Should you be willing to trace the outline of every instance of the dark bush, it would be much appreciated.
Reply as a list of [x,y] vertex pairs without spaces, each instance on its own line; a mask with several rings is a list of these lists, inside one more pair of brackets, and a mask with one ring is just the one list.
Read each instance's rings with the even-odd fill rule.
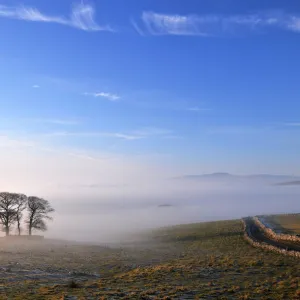
[[80,287],[80,286],[76,281],[72,280],[70,280],[67,285],[69,288],[75,289]]

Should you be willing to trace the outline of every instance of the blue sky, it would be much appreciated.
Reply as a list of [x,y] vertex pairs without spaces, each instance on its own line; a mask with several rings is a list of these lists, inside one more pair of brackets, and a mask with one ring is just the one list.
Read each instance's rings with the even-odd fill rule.
[[299,76],[300,72],[300,1],[246,1],[228,0],[192,1],[173,0],[139,1],[135,0],[63,1],[2,1],[0,3],[0,34],[1,38],[0,57],[0,128],[2,152],[21,149],[26,160],[29,149],[37,156],[44,151],[59,153],[83,153],[89,157],[100,155],[120,157],[128,163],[140,161],[158,165],[163,169],[170,167],[176,173],[198,173],[224,171],[239,173],[272,173],[299,174],[300,128]]

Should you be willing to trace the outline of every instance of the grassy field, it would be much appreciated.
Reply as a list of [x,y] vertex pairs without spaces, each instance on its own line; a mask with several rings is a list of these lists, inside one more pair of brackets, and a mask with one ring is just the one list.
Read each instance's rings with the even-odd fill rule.
[[291,233],[300,234],[300,214],[288,214],[284,215],[279,215],[269,216],[268,218],[268,222],[269,222],[273,225],[275,229],[279,229],[280,230],[284,233]]
[[[253,248],[243,238],[242,224],[240,220],[184,225],[161,229],[153,232],[139,242],[113,249],[96,246],[90,246],[66,244],[32,246],[30,245],[19,247],[0,244],[1,254],[1,266],[11,265],[11,269],[1,271],[0,290],[0,299],[300,299],[300,260],[292,257],[287,257]],[[18,277],[18,270],[43,270],[43,274],[39,273],[33,278]],[[47,277],[47,274],[66,274],[65,277]],[[92,277],[88,278],[87,274],[99,274],[99,278]]]

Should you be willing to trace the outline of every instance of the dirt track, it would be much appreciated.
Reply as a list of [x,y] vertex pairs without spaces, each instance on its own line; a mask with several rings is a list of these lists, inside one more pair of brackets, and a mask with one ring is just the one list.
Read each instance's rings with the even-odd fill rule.
[[263,231],[257,226],[252,218],[247,218],[246,220],[245,218],[246,226],[246,231],[250,238],[257,242],[263,242],[270,245],[277,247],[281,249],[284,249],[288,251],[299,251],[300,253],[300,244],[298,243],[294,243],[286,241],[277,241],[272,239],[265,235]]

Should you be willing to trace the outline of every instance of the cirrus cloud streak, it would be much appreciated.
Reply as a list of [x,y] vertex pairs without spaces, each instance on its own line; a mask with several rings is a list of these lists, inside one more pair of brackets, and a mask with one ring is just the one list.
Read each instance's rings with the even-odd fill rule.
[[168,35],[197,36],[207,37],[212,36],[234,35],[250,31],[260,31],[269,28],[274,28],[297,32],[300,32],[300,16],[289,14],[282,12],[262,12],[254,14],[236,15],[219,15],[215,14],[205,15],[189,15],[167,14],[158,13],[150,11],[144,11],[138,23],[136,20],[131,20],[132,25],[137,32],[141,35],[155,35],[153,36]]
[[86,31],[113,31],[111,27],[107,25],[102,26],[98,25],[95,19],[95,11],[94,7],[88,4],[81,3],[77,3],[72,6],[71,13],[69,17],[48,15],[43,13],[36,8],[22,5],[16,6],[10,6],[0,5],[0,17],[20,20],[34,22],[54,23],[67,26]]

